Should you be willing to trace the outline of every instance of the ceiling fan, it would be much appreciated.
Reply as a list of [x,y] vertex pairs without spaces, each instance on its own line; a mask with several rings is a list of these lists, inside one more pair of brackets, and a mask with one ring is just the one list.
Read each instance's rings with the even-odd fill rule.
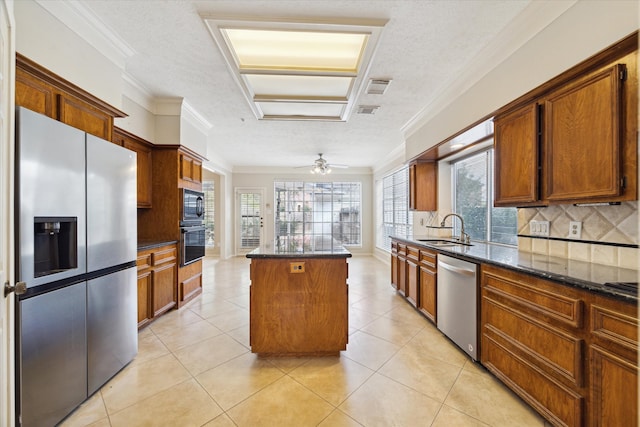
[[348,165],[334,164],[329,164],[326,159],[322,158],[323,154],[319,152],[319,158],[315,160],[313,165],[309,166],[302,166],[299,168],[306,167],[311,167],[310,172],[313,174],[318,174],[323,175],[331,173],[332,168],[348,168]]

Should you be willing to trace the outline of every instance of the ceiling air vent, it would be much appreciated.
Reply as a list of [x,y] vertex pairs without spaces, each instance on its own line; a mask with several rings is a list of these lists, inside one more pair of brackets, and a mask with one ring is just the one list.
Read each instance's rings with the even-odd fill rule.
[[375,113],[378,108],[379,110],[379,106],[375,105],[359,105],[357,109],[357,114],[367,114],[371,115]]
[[391,80],[389,79],[370,79],[366,92],[368,94],[373,94],[380,95],[384,94]]

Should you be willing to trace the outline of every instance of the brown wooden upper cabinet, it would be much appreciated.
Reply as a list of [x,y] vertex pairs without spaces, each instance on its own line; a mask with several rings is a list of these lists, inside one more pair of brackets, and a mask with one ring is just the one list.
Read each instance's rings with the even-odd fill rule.
[[617,64],[600,72],[590,75],[551,94],[544,101],[544,149],[545,157],[543,166],[544,180],[544,198],[551,202],[598,199],[619,196],[624,188],[621,179],[621,118],[622,88],[627,68],[621,64]]
[[150,143],[120,128],[114,127],[112,143],[113,142],[137,153],[137,208],[152,208],[152,153],[153,145]]
[[496,118],[494,122],[495,172],[495,206],[524,206],[532,204],[539,204],[540,197],[538,171],[539,161],[538,134],[538,118],[539,110],[537,104],[530,104],[511,113]]
[[638,109],[637,50],[613,62],[572,73],[570,79],[565,78],[562,84],[551,85],[546,83],[536,99],[495,116],[495,206],[517,206],[628,201],[637,199],[637,149]]
[[108,141],[112,140],[114,117],[125,117],[126,114],[25,57],[16,53],[16,105],[24,107],[62,122]]
[[414,162],[409,165],[409,209],[419,211],[437,211],[437,163],[435,162]]
[[202,183],[202,162],[198,159],[182,151],[179,154],[179,174],[180,172],[179,179],[185,181],[189,183],[195,183],[199,184]]

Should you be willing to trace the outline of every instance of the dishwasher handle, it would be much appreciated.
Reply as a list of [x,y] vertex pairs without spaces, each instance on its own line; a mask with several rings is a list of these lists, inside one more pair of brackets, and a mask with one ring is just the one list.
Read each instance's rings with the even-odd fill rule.
[[438,266],[440,266],[445,269],[451,271],[455,273],[473,277],[476,273],[476,271],[459,267],[449,264],[446,263],[440,260],[438,260]]

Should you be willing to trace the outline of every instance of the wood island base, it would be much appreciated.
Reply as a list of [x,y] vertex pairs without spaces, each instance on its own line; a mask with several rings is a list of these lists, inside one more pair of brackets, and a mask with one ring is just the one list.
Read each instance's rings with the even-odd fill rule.
[[251,351],[261,357],[339,356],[340,351],[346,350],[348,339],[348,265],[346,259],[350,254],[346,250],[344,256],[292,257],[259,257],[246,255],[251,258],[250,273],[251,280],[250,293],[250,339]]

